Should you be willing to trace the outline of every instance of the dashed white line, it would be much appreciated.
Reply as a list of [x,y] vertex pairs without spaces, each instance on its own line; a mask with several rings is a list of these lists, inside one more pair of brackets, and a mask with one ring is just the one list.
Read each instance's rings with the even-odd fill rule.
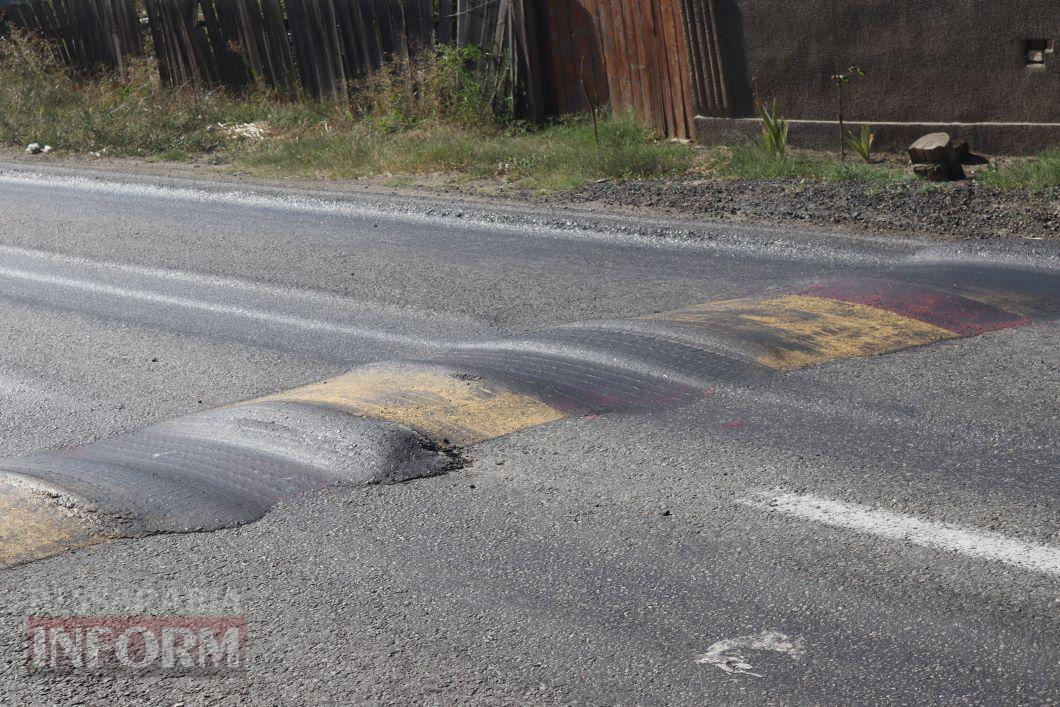
[[764,491],[742,500],[744,504],[777,512],[834,527],[843,528],[958,554],[972,558],[997,562],[1035,572],[1060,577],[1060,548],[1018,540],[998,533],[947,523],[919,519],[915,517],[857,504],[847,503],[810,494]]

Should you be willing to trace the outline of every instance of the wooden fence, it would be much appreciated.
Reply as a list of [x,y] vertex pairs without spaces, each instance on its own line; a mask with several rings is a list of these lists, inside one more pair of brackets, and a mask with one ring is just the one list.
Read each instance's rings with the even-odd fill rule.
[[632,110],[661,134],[684,138],[693,135],[694,103],[691,93],[691,69],[681,0],[548,0],[539,4],[544,30],[542,37],[548,68],[546,73],[552,86],[553,111],[561,114],[585,111],[593,103],[608,103],[616,110]]
[[143,52],[142,32],[136,10],[131,0],[29,0],[4,6],[4,17],[13,24],[39,34],[52,42],[64,62],[80,71],[87,72],[102,66],[115,71],[123,72],[123,57]]
[[319,100],[344,96],[348,83],[391,60],[406,61],[438,43],[482,46],[497,72],[503,67],[514,85],[524,85],[529,68],[524,23],[524,0],[439,0],[437,12],[434,0],[286,0],[283,6],[279,0],[145,0],[153,42],[164,80],[174,84],[190,83],[225,86],[237,90],[258,82],[284,90],[300,88]]
[[[477,45],[485,50],[493,77],[514,95],[518,114],[534,119],[579,112],[609,103],[616,111],[632,110],[664,136],[691,137],[695,113],[724,115],[731,105],[718,38],[715,0],[142,0],[161,76],[167,83],[226,87],[237,91],[260,83],[288,93],[302,91],[319,100],[345,97],[350,82],[391,60],[408,61],[436,44]],[[120,70],[123,56],[144,51],[142,29],[131,0],[30,0],[8,9],[11,20],[57,41],[67,62],[85,71],[99,65]]]

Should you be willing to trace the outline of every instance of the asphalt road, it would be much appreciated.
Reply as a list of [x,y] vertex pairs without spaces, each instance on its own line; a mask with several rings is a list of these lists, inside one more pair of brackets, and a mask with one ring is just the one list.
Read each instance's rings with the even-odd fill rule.
[[[694,404],[646,412],[574,416],[469,447],[464,469],[403,484],[329,489],[286,499],[255,523],[217,531],[114,541],[0,572],[0,702],[31,704],[419,703],[1032,704],[1060,702],[1060,323],[1047,317],[1022,327],[866,358],[837,360],[740,386],[722,382]],[[434,355],[451,347],[585,320],[629,318],[822,278],[942,273],[957,264],[986,274],[1020,268],[1047,284],[1060,270],[1060,250],[1038,243],[950,246],[702,224],[637,223],[596,215],[445,204],[407,197],[342,195],[2,166],[0,177],[0,454],[8,458],[112,437],[160,421],[310,383],[374,361]],[[241,615],[247,622],[245,666],[212,672],[45,670],[26,663],[26,617],[71,616]]]

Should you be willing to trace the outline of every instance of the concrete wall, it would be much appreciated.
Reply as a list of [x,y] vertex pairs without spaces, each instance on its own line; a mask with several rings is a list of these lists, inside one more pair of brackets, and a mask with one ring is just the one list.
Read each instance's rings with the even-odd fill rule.
[[[991,122],[1060,123],[1060,0],[758,0],[717,0],[720,28],[737,117],[753,115],[751,97],[776,98],[784,115],[792,119],[824,120],[835,119],[835,88],[828,77],[855,64],[868,73],[848,86],[850,119],[871,121],[968,123]],[[1057,51],[1047,57],[1045,67],[1026,65],[1025,39],[1050,39],[1057,43]]]

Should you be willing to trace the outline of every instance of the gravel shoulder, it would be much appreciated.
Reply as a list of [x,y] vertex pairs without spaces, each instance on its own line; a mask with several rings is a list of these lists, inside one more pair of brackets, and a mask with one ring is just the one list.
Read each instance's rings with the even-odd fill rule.
[[1060,187],[1037,192],[994,189],[972,181],[942,185],[914,184],[877,185],[860,182],[828,182],[808,180],[726,180],[695,175],[636,181],[602,181],[574,190],[543,195],[503,181],[459,179],[451,175],[388,176],[349,180],[332,180],[312,178],[262,179],[229,164],[212,164],[208,162],[164,162],[127,158],[49,155],[26,156],[20,149],[0,149],[0,165],[73,167],[107,172],[230,182],[236,180],[252,185],[272,185],[345,193],[439,197],[473,203],[533,205],[560,212],[568,210],[605,212],[617,215],[770,226],[857,235],[888,236],[942,241],[1015,240],[1060,240]]
[[931,187],[915,184],[875,185],[856,182],[819,182],[807,180],[730,180],[704,179],[691,176],[673,179],[625,182],[601,182],[553,198],[560,202],[640,209],[687,217],[771,224],[800,224],[838,228],[884,235],[900,235],[951,241],[995,238],[1016,239],[1060,239],[1060,188],[1034,193],[1021,190],[1004,191],[970,182]]

